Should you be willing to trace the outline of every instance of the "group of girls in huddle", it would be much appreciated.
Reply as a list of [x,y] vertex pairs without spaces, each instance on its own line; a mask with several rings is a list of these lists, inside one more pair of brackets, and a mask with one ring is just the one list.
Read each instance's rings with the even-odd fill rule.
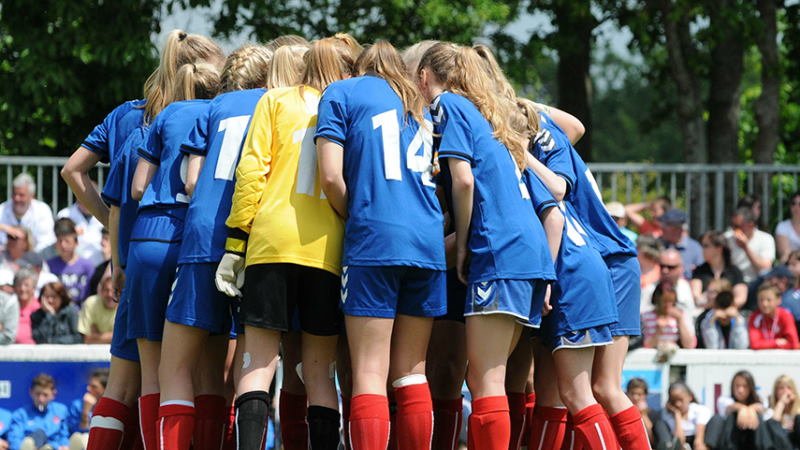
[[[337,449],[343,422],[344,446],[354,449],[456,449],[461,422],[461,386],[465,380],[473,397],[467,442],[471,449],[544,448],[649,448],[639,412],[620,388],[628,336],[639,334],[639,272],[635,249],[605,210],[590,171],[571,145],[584,133],[580,121],[564,112],[517,97],[489,49],[426,40],[401,53],[383,40],[363,49],[350,35],[340,34],[309,43],[298,36],[283,36],[264,46],[244,46],[226,57],[210,39],[175,30],[169,34],[159,66],[145,85],[145,99],[120,105],[91,133],[62,171],[74,193],[111,231],[115,285],[120,297],[112,347],[112,367],[107,392],[93,412],[89,449],[134,448],[141,442],[145,449],[264,448],[272,385],[281,354],[285,370],[279,405],[284,448]],[[87,174],[100,160],[110,161],[111,172],[100,196]],[[335,381],[338,372],[342,395],[341,415]]]

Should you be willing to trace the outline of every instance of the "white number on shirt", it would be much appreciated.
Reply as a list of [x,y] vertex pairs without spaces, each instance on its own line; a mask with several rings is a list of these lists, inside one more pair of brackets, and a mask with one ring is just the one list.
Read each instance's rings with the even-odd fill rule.
[[[293,143],[301,143],[296,180],[297,187],[295,193],[316,197],[316,182],[318,178],[317,155],[313,137],[314,138],[316,126],[298,130],[293,133]],[[320,192],[320,198],[326,198],[324,192]]]
[[601,203],[603,203],[602,195],[594,177],[590,170],[591,169],[586,168],[585,175],[590,183],[594,191]]
[[[393,109],[372,117],[373,129],[381,128],[385,180],[402,180],[400,144],[400,129],[397,117],[397,111]],[[421,180],[424,185],[434,187],[434,183],[431,180],[432,158],[432,148],[433,138],[431,133],[432,125],[430,121],[425,120],[423,126],[420,126],[406,150],[406,167],[411,171],[421,173]]]
[[[522,173],[519,168],[514,161],[515,168],[515,172],[518,180],[518,184],[522,198],[530,200],[531,199],[531,195],[522,179]],[[513,156],[512,159],[513,162]]]
[[563,201],[559,203],[559,207],[564,217],[567,236],[576,246],[583,246],[587,243],[584,238],[587,234],[580,224],[572,218],[567,212]]
[[246,115],[242,116],[232,117],[222,120],[219,124],[218,133],[225,131],[214,175],[214,179],[229,180],[233,180],[238,159],[241,149],[245,132],[251,116]]
[[185,187],[187,179],[189,158],[187,155],[183,155],[179,171],[179,173],[181,184],[179,188],[181,190],[176,195],[176,201],[183,203],[189,203],[190,198],[185,192]]

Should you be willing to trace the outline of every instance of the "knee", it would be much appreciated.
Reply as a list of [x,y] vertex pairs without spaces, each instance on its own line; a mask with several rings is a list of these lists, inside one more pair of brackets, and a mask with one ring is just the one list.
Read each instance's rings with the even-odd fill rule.
[[605,404],[613,397],[614,393],[614,387],[609,383],[605,380],[600,379],[593,382],[592,385],[592,392],[597,401],[603,404]]

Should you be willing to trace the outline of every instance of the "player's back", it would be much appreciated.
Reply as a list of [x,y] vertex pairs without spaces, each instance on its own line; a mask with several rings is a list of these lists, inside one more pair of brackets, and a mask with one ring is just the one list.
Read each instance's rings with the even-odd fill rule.
[[441,235],[443,218],[431,176],[432,164],[432,125],[427,111],[422,126],[409,114],[404,114],[404,106],[400,98],[386,81],[378,76],[368,75],[332,83],[325,91],[320,108],[320,122],[316,135],[342,144],[344,149],[343,173],[348,189],[348,219],[345,225],[345,251],[344,264],[365,265],[397,265],[444,269],[444,251]]

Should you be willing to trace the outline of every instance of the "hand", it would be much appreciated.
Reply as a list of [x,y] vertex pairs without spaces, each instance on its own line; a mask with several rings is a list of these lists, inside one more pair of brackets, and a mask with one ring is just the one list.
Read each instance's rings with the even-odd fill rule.
[[98,400],[95,396],[88,392],[85,392],[82,399],[83,400],[83,404],[84,410],[88,409],[89,410],[93,409]]
[[643,413],[647,411],[648,411],[649,407],[646,400],[645,399],[641,399],[636,405],[638,410],[639,410],[643,418],[647,415]]
[[119,267],[114,267],[112,275],[112,285],[114,296],[115,301],[119,302],[124,285],[125,281],[125,274],[123,270]]
[[466,285],[468,284],[469,254],[468,250],[465,245],[462,249],[462,247],[457,248],[456,262],[456,266],[458,277],[461,282]]
[[46,301],[42,301],[41,304],[41,309],[42,309],[49,314],[56,314],[56,311],[54,307],[50,302]]
[[9,443],[5,440],[1,438],[0,439],[0,450],[9,450]]
[[547,284],[545,295],[541,314],[543,318],[548,315],[552,310],[553,308],[550,303],[551,295],[551,284]]
[[69,447],[67,446],[60,446],[59,445],[58,450],[69,450]]
[[694,444],[694,450],[707,450],[708,448],[705,444],[704,442],[697,442],[697,440]]
[[786,390],[784,394],[779,398],[779,402],[783,403],[785,407],[786,406],[787,406],[795,400],[795,396],[793,392],[789,390]]
[[672,317],[679,320],[683,318],[683,312],[681,309],[674,306],[671,306],[667,308],[667,316]]
[[739,229],[735,229],[733,235],[736,245],[745,250],[748,244],[749,239],[743,231]]
[[788,343],[787,339],[783,338],[778,338],[777,337],[776,342],[777,345],[782,347],[787,345]]
[[17,227],[7,226],[3,226],[3,231],[5,231],[8,237],[14,239],[25,239],[26,235],[24,231]]
[[713,312],[712,317],[712,321],[716,321],[718,322],[723,320],[727,318],[727,314],[725,310],[714,309]]
[[225,253],[218,266],[215,276],[215,283],[218,290],[230,297],[237,297],[242,295],[240,290],[244,282],[244,269],[245,259],[243,256],[232,253]]

